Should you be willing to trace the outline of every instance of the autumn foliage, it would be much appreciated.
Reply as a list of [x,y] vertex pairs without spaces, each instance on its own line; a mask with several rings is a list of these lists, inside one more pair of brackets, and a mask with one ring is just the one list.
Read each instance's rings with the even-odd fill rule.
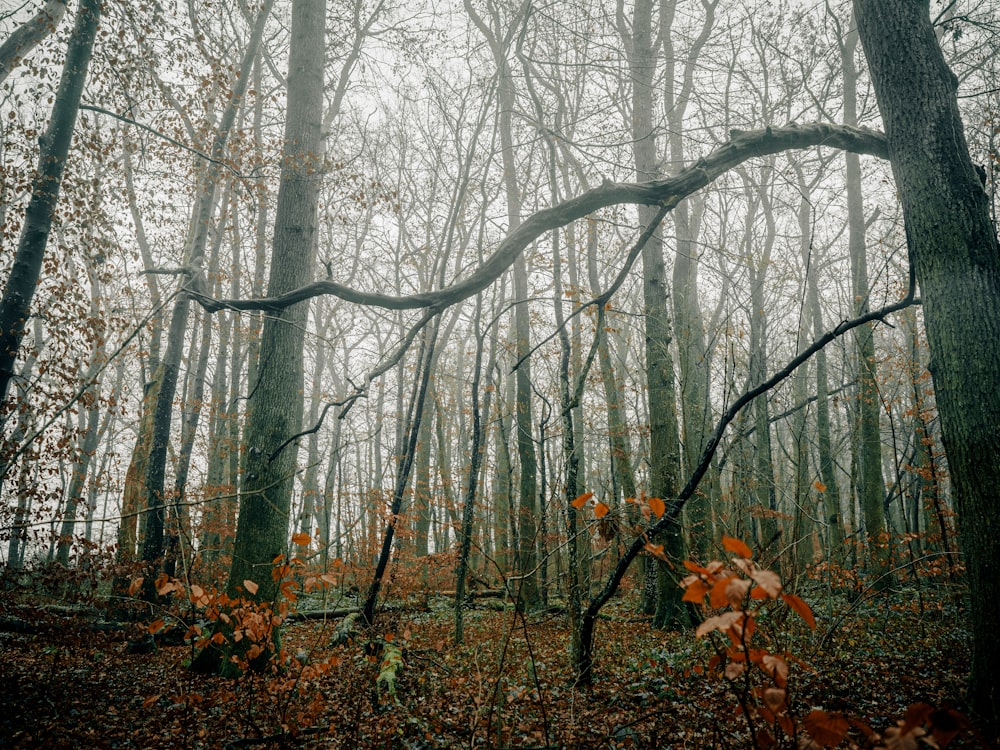
[[720,672],[735,699],[734,717],[745,722],[750,744],[757,750],[784,747],[814,750],[843,746],[877,748],[887,750],[915,750],[919,747],[943,748],[970,725],[964,715],[952,709],[938,709],[926,703],[911,704],[903,718],[880,735],[864,722],[841,713],[815,709],[805,712],[794,704],[790,682],[792,664],[810,668],[789,652],[774,652],[780,634],[768,631],[760,624],[774,607],[783,605],[797,614],[810,630],[816,630],[816,620],[810,606],[797,595],[784,593],[780,575],[757,565],[750,547],[740,540],[723,535],[722,546],[732,556],[728,563],[716,559],[703,566],[687,560],[683,562],[690,574],[679,583],[685,590],[683,600],[701,606],[706,615],[696,630],[696,637],[712,637],[716,652],[708,664],[711,671]]

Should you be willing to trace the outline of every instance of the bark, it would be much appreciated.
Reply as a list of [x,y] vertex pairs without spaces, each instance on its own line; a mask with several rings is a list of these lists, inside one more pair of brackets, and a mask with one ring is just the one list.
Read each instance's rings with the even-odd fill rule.
[[48,128],[40,140],[38,165],[11,270],[0,303],[0,402],[6,400],[34,294],[40,278],[42,264],[59,197],[60,189],[101,13],[101,0],[81,0],[73,30],[68,43],[66,57]]
[[853,6],[886,132],[893,173],[902,204],[910,253],[924,297],[924,317],[943,440],[948,459],[969,586],[972,657],[969,684],[969,704],[994,733],[1000,725],[1000,645],[995,634],[1000,631],[1000,577],[995,573],[1000,554],[1000,357],[1000,249],[990,218],[988,200],[970,158],[956,97],[957,80],[945,62],[930,21],[928,3],[909,0],[856,0]]
[[[143,539],[141,557],[147,568],[142,597],[151,602],[157,598],[153,583],[164,552],[165,489],[167,450],[170,436],[173,407],[192,295],[184,288],[177,296],[169,325],[165,353],[158,369],[159,392],[155,404],[152,441],[146,477],[147,500],[146,531]],[[202,268],[209,234],[212,229],[218,186],[222,176],[222,162],[226,145],[244,96],[249,85],[251,65],[260,43],[273,0],[269,0],[261,8],[239,67],[240,74],[236,78],[213,139],[211,154],[213,160],[205,170],[191,219],[192,239],[185,253],[185,282],[193,289],[204,285]],[[303,284],[309,277],[299,276]]]
[[17,28],[0,47],[0,85],[8,77],[13,70],[37,45],[54,32],[65,16],[67,5],[66,0],[47,0],[44,6],[30,19]]
[[[257,603],[274,606],[278,596],[278,583],[271,574],[275,559],[287,555],[287,534],[298,443],[287,441],[301,431],[303,415],[303,352],[307,305],[296,305],[265,319],[259,350],[258,380],[252,383],[247,408],[243,478],[233,559],[227,587],[232,596],[247,591],[243,581],[253,581],[259,588],[249,597]],[[317,176],[323,160],[322,117],[325,21],[326,9],[324,0],[293,0],[284,145],[268,289],[274,295],[302,286],[312,275],[320,182]],[[219,651],[210,648],[203,651],[191,666],[204,672],[232,668]],[[280,643],[280,632],[276,626],[272,634],[276,650]],[[264,666],[267,656],[250,666]]]
[[390,507],[389,521],[386,527],[372,582],[367,593],[362,612],[365,622],[369,625],[374,625],[377,602],[389,563],[396,527],[410,481],[424,409],[434,356],[437,329],[436,325],[426,329],[425,345],[421,353],[420,380],[415,383],[411,401],[412,417],[409,421],[408,431],[405,437],[406,442],[400,459],[398,473]]
[[[648,408],[650,419],[650,492],[652,496],[665,499],[675,496],[679,466],[679,435],[677,425],[673,359],[670,350],[672,331],[668,308],[667,281],[661,234],[657,230],[642,248],[643,288],[643,310]],[[630,38],[622,31],[629,44],[629,68],[632,84],[632,106],[631,131],[633,139],[633,155],[637,179],[643,181],[657,178],[658,163],[653,125],[653,93],[652,82],[656,67],[656,57],[652,37],[652,0],[638,0],[634,8]],[[657,566],[657,606],[653,627],[666,628],[682,623],[684,614],[680,590],[674,583],[664,562]],[[676,564],[684,557],[684,543],[680,528],[676,525],[665,530],[662,539],[664,553]],[[657,212],[652,206],[643,205],[638,208],[639,220],[645,226],[650,225]]]
[[[698,242],[701,206],[683,200],[673,212],[675,248],[672,282],[672,302],[680,389],[679,402],[683,428],[681,436],[683,467],[686,475],[692,472],[709,436],[713,414],[710,393],[711,371],[711,353],[707,344],[698,288],[700,252]],[[694,90],[694,74],[713,29],[718,1],[702,2],[705,14],[699,33],[683,56],[684,62],[679,75],[677,69],[679,56],[674,46],[674,25],[678,1],[660,3],[660,29],[665,63],[664,86],[664,103],[668,124],[668,160],[679,171],[686,163],[683,141],[685,115]],[[712,466],[706,476],[701,488],[686,509],[693,557],[703,560],[708,559],[715,537],[712,526],[712,512],[721,495],[719,472]]]
[[[480,469],[483,461],[485,444],[483,437],[482,414],[489,414],[492,390],[486,392],[481,409],[480,402],[480,392],[484,341],[478,330],[481,319],[482,299],[478,296],[475,315],[476,351],[470,390],[472,422],[469,469],[463,506],[461,526],[459,534],[459,554],[456,570],[454,641],[457,645],[464,642],[464,622],[463,615],[465,603],[466,580],[468,573],[475,514],[475,505]],[[490,360],[494,359],[492,348]]]
[[[818,351],[815,358],[816,370],[816,437],[819,474],[823,488],[820,492],[822,499],[822,523],[820,527],[823,531],[822,546],[827,560],[838,566],[843,560],[844,534],[838,478],[832,445],[827,354],[825,350]],[[811,242],[801,247],[808,253],[803,259],[806,270],[806,295],[810,314],[812,334],[818,337],[824,329],[822,311],[820,301],[818,271],[821,260]],[[801,170],[797,169],[798,182],[803,204],[808,203],[809,189]],[[800,206],[800,225],[802,213],[806,206]]]
[[[537,460],[533,436],[532,397],[530,363],[527,358],[530,352],[530,329],[527,264],[522,252],[512,259],[515,306],[514,311],[515,355],[519,364],[515,376],[515,438],[520,468],[518,484],[516,566],[519,584],[518,604],[525,608],[535,607],[540,599],[537,576]],[[498,78],[499,130],[509,233],[517,231],[521,224],[521,196],[514,150],[512,124],[515,106],[515,94],[513,74],[507,57],[514,31],[520,28],[529,3],[521,2],[512,17],[501,22],[495,6],[489,6],[491,25],[478,14],[467,0],[465,6],[467,13],[488,42],[496,66]]]

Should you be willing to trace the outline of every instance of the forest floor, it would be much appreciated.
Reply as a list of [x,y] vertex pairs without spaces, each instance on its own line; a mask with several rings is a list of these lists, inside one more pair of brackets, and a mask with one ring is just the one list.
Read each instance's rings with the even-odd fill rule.
[[[337,621],[305,620],[286,627],[285,648],[307,664],[327,664],[329,669],[301,670],[297,661],[281,675],[208,678],[187,671],[191,646],[161,646],[148,653],[130,653],[125,632],[95,629],[93,618],[0,597],[0,618],[9,625],[0,634],[0,748],[439,748],[737,748],[750,746],[734,695],[717,669],[710,671],[711,642],[695,638],[693,627],[682,632],[658,631],[626,599],[610,603],[598,625],[595,680],[591,688],[574,688],[568,664],[566,617],[554,608],[522,617],[511,608],[465,610],[465,645],[455,646],[452,601],[432,596],[428,610],[405,609],[380,616],[380,636],[402,647],[403,663],[392,692],[377,682],[381,658],[363,638],[340,646],[329,645]],[[807,594],[819,625],[811,632],[793,614],[767,623],[770,651],[792,654],[788,684],[792,715],[802,716],[815,708],[836,711],[882,732],[917,701],[959,707],[968,664],[968,638],[959,594],[953,590],[928,593],[909,588],[861,601]],[[979,747],[979,743],[956,741],[950,747]]]

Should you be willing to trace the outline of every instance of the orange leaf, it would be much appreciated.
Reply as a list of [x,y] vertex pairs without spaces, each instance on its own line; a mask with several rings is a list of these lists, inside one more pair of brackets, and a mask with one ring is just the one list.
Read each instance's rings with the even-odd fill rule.
[[598,502],[595,506],[594,511],[595,517],[599,519],[604,517],[610,512],[610,508],[602,502]]
[[147,698],[143,702],[143,708],[148,708],[160,699],[160,695],[156,694]]
[[135,596],[136,594],[141,588],[144,582],[144,577],[139,577],[132,580],[129,587],[128,592],[129,596]]
[[577,509],[581,509],[593,496],[593,492],[587,492],[580,495],[574,500],[571,503],[572,506]]
[[664,501],[661,499],[656,497],[652,497],[647,501],[652,512],[657,518],[661,518],[665,512],[666,508]]
[[332,585],[336,585],[337,581],[336,577],[330,574],[321,574],[320,579],[328,584]]
[[788,606],[801,616],[806,623],[811,629],[815,629],[816,625],[815,619],[808,604],[798,596],[791,594],[786,594],[781,597]]
[[292,536],[292,543],[301,546],[309,546],[311,539],[309,535],[305,533],[297,533]]
[[644,549],[653,556],[665,562],[667,561],[666,555],[665,555],[662,544],[656,545],[648,542],[644,545]]
[[682,601],[697,603],[701,603],[708,592],[708,588],[706,584],[699,579],[695,579],[695,581],[688,585],[682,598]]
[[750,573],[750,577],[772,598],[777,598],[781,591],[782,585],[780,577],[777,573],[769,570],[755,570]]
[[242,582],[245,589],[249,594],[254,595],[258,591],[259,585],[250,579],[246,579]]
[[164,627],[165,623],[164,619],[159,619],[149,624],[148,631],[150,634],[154,634],[160,631]]
[[849,723],[842,715],[835,713],[828,713],[818,709],[810,712],[804,719],[805,730],[812,739],[814,743],[824,748],[837,746],[843,739],[849,727]]
[[821,481],[818,479],[814,481],[813,486],[817,492],[822,493],[826,492],[827,486]]
[[216,645],[221,645],[225,641],[225,637],[223,633],[217,631],[211,636],[210,642]]
[[722,539],[722,543],[725,549],[743,558],[752,558],[753,554],[751,549],[742,541],[729,536],[723,535]]

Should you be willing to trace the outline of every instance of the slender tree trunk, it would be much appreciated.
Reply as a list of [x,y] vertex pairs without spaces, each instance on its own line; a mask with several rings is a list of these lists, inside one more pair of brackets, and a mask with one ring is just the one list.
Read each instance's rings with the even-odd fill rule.
[[1000,631],[1000,577],[995,573],[1000,554],[1000,379],[1000,249],[990,217],[988,200],[971,161],[956,98],[957,80],[945,62],[930,22],[928,3],[909,0],[855,0],[854,9],[886,132],[893,172],[903,207],[908,243],[924,301],[923,308],[937,402],[959,520],[959,537],[969,580],[972,647],[969,693],[970,707],[987,722],[992,733],[1000,727],[1000,646],[995,635]]
[[[148,568],[143,589],[144,600],[155,601],[156,593],[153,584],[164,549],[165,486],[167,449],[169,443],[174,400],[192,295],[184,288],[178,295],[172,312],[167,338],[166,351],[158,369],[159,391],[154,412],[152,442],[146,476],[147,505],[146,530],[142,544],[142,559]],[[211,148],[213,160],[206,169],[192,217],[192,240],[185,253],[185,281],[193,287],[205,291],[202,270],[208,237],[213,225],[217,191],[222,175],[222,160],[228,139],[249,84],[251,68],[273,0],[267,0],[259,12],[232,91],[222,115]],[[309,277],[300,275],[305,284]]]
[[102,0],[81,0],[67,48],[66,57],[48,128],[40,140],[38,166],[11,270],[0,303],[0,402],[5,401],[41,271],[42,263],[58,201],[64,168],[66,164],[82,93],[88,70],[101,12]]
[[[854,337],[855,354],[858,373],[856,438],[858,466],[857,490],[865,528],[868,564],[879,588],[891,587],[892,577],[884,575],[891,564],[890,543],[884,536],[886,525],[883,504],[885,489],[882,473],[882,450],[879,418],[881,411],[874,340],[874,322],[855,329]],[[856,315],[860,316],[869,311],[870,288],[868,274],[860,156],[849,152],[845,154],[848,221],[848,240]],[[857,127],[857,72],[854,60],[859,39],[853,20],[841,49],[844,83],[844,124]]]
[[[644,322],[646,345],[646,370],[650,427],[650,491],[653,496],[666,499],[675,496],[679,467],[679,437],[677,425],[673,359],[670,350],[672,332],[667,300],[668,296],[662,240],[658,229],[642,249]],[[652,0],[640,0],[635,4],[630,37],[622,33],[630,42],[629,66],[632,84],[632,120],[631,125],[636,178],[641,181],[659,177],[652,113],[653,103],[652,79],[656,68],[656,57],[652,39]],[[657,604],[654,627],[665,628],[685,622],[681,594],[664,563],[657,566]],[[662,534],[664,554],[677,563],[684,557],[684,542],[679,525],[673,525]],[[656,213],[654,206],[638,206],[639,222],[644,226],[651,222]]]

